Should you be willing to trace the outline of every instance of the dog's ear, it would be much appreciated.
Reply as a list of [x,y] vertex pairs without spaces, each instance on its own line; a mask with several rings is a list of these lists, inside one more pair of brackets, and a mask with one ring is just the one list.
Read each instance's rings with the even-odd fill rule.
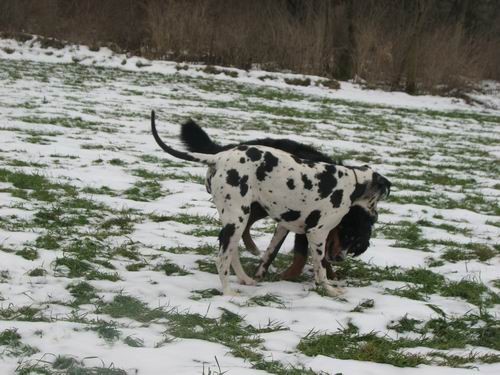
[[389,196],[390,192],[391,183],[388,179],[374,171],[373,175],[373,179],[372,186],[376,188],[380,193],[380,196],[386,197],[387,198]]

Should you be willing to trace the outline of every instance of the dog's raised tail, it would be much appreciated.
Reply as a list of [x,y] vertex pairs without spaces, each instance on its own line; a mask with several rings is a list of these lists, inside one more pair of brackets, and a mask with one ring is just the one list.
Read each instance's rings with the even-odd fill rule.
[[191,119],[182,125],[180,136],[181,139],[186,148],[191,152],[206,154],[215,154],[222,151],[228,149],[214,142],[202,128],[194,121]]
[[205,164],[214,164],[214,158],[212,155],[208,155],[186,152],[179,151],[174,149],[163,142],[158,133],[156,129],[155,118],[155,112],[153,109],[151,112],[151,128],[153,136],[158,145],[166,152],[173,156],[184,160],[204,163]]

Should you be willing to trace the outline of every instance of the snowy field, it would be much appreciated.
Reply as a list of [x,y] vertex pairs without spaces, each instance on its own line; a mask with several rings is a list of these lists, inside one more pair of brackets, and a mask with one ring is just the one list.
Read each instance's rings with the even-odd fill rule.
[[[487,106],[471,106],[457,99],[366,90],[345,82],[339,91],[326,88],[319,77],[312,77],[309,87],[289,83],[302,76],[150,61],[113,54],[105,49],[94,53],[85,47],[43,48],[35,43],[0,40],[0,374],[232,374],[358,374],[500,374],[500,110],[493,107],[499,96],[487,98]],[[289,236],[268,277],[256,286],[237,286],[239,297],[220,296],[215,260],[219,227],[216,210],[202,183],[206,167],[174,159],[160,150],[150,134],[149,110],[156,109],[159,132],[166,141],[178,147],[179,124],[192,117],[219,143],[237,142],[262,137],[282,137],[309,144],[349,165],[369,164],[393,182],[392,196],[382,204],[370,248],[360,257],[336,266],[345,294],[338,298],[323,296],[314,286],[311,265],[300,282],[281,282],[277,276],[290,262],[293,236]],[[274,226],[273,221],[260,221],[251,232],[262,251],[268,245]],[[251,275],[259,259],[242,249],[243,265]]]

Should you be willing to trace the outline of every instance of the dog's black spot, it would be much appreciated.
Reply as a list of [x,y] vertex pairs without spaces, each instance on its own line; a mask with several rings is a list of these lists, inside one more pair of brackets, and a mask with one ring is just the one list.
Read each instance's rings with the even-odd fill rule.
[[250,211],[250,207],[248,206],[241,206],[241,208],[244,214],[249,214]]
[[308,175],[303,174],[301,175],[304,186],[304,189],[309,190],[311,190],[313,186],[312,181],[306,176]]
[[367,187],[366,184],[362,184],[356,183],[356,185],[354,191],[351,193],[350,197],[351,203],[355,201],[361,197],[365,192]]
[[281,218],[286,221],[289,222],[297,220],[300,217],[301,213],[300,211],[290,210],[288,210],[288,211],[282,214],[281,213]]
[[266,151],[264,155],[264,160],[259,166],[257,169],[256,173],[257,179],[262,182],[265,178],[267,173],[270,173],[278,164],[278,158],[277,158],[272,154],[271,153]]
[[339,208],[342,201],[343,195],[343,190],[337,190],[332,193],[331,197],[330,197],[333,208]]
[[236,148],[239,149],[237,150],[244,151],[248,149],[248,146],[244,145],[240,145]]
[[231,195],[229,194],[228,193],[225,197],[225,200],[227,200],[231,199]]
[[311,161],[307,161],[306,165],[311,168],[314,168],[316,165],[316,163]]
[[244,164],[246,161],[244,157],[241,157],[240,159],[240,163]]
[[321,214],[319,210],[314,210],[308,215],[305,221],[306,226],[306,230],[313,228],[317,225],[319,220],[321,216]]
[[322,256],[323,254],[322,250],[316,249],[318,250],[316,250],[318,255]]
[[241,178],[239,184],[240,182],[240,190],[241,196],[245,196],[249,188],[247,183],[248,179],[248,175],[246,175]]
[[290,177],[287,181],[287,184],[288,188],[292,190],[295,189],[294,180],[291,178]]
[[240,224],[241,223],[242,223],[244,219],[242,218],[244,217],[239,217]]
[[343,177],[343,172],[342,171],[338,171],[338,177],[341,178]]
[[239,184],[240,177],[238,171],[234,169],[231,169],[227,171],[227,174],[226,181],[229,185],[234,186],[238,186]]
[[227,250],[231,237],[234,235],[235,231],[235,224],[226,224],[220,232],[219,235],[219,242],[224,252]]
[[333,189],[337,186],[337,181],[334,175],[336,171],[335,166],[331,165],[326,165],[323,172],[317,174],[316,177],[319,181],[318,186],[318,193],[322,199],[331,194]]
[[303,160],[298,158],[299,157],[297,157],[293,155],[292,156],[292,157],[296,163],[301,164],[303,163]]
[[252,161],[259,161],[262,155],[262,151],[254,147],[250,147],[246,152],[246,154],[251,160]]

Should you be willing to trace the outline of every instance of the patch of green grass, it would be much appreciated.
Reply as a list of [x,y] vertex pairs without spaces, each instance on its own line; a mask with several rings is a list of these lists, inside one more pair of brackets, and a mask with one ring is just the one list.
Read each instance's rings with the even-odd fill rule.
[[403,221],[395,225],[389,225],[389,224],[377,229],[383,234],[385,238],[389,238],[397,240],[394,246],[420,250],[424,251],[428,251],[428,241],[424,239],[420,226],[415,223],[412,223],[407,221]]
[[156,271],[161,271],[165,273],[166,275],[170,276],[174,275],[179,276],[183,276],[191,274],[191,273],[184,268],[179,267],[179,266],[172,262],[168,260],[165,260],[165,261],[155,266],[154,269]]
[[422,364],[428,364],[429,362],[423,355],[417,354],[406,353],[399,350],[402,346],[398,341],[389,339],[378,335],[374,332],[363,334],[360,333],[357,327],[350,323],[347,328],[339,329],[338,333],[330,334],[324,334],[312,333],[302,339],[298,345],[298,349],[305,354],[309,356],[325,355],[341,359],[346,359],[390,364],[399,367],[415,367]]
[[238,315],[223,308],[223,314],[217,319],[205,317],[198,314],[171,314],[166,334],[174,336],[172,337],[198,339],[222,344],[230,348],[232,354],[236,356],[244,358],[252,362],[260,359],[260,355],[254,351],[255,347],[261,344],[262,339],[257,336],[260,330],[250,325],[244,324],[244,320]]
[[203,228],[198,227],[185,233],[185,234],[198,237],[218,237],[220,232],[220,228],[209,228],[201,227]]
[[448,297],[460,297],[468,302],[481,307],[482,305],[489,306],[497,304],[500,304],[500,295],[489,290],[486,285],[472,280],[462,280],[457,282],[449,282],[441,289],[441,295]]
[[38,257],[38,253],[36,249],[28,248],[24,248],[24,249],[17,251],[16,254],[22,257],[27,260],[36,260]]
[[216,218],[206,215],[190,215],[181,213],[174,216],[168,215],[158,215],[154,214],[150,215],[151,220],[155,222],[175,221],[181,223],[191,225],[220,225],[220,221]]
[[475,259],[484,262],[489,260],[500,253],[492,249],[489,245],[485,244],[475,243],[462,244],[448,243],[454,247],[448,247],[442,255],[441,258],[447,261],[455,263],[455,262]]
[[0,168],[0,182],[10,183],[17,189],[4,189],[3,191],[11,192],[15,196],[25,199],[31,199],[31,198],[42,201],[53,202],[60,198],[61,192],[63,191],[65,195],[72,195],[76,194],[76,189],[73,187],[67,184],[52,183],[45,177],[39,174],[35,174],[25,173],[21,171],[12,171]]
[[29,272],[28,275],[32,277],[41,277],[46,275],[47,273],[47,271],[45,269],[41,268],[35,268]]
[[176,254],[195,253],[201,255],[213,255],[218,253],[218,247],[213,245],[205,244],[193,248],[180,246],[179,247],[175,247],[167,248],[163,247],[159,250],[165,251]]
[[127,199],[138,201],[150,201],[155,200],[169,193],[162,191],[161,186],[157,181],[151,180],[146,180],[144,181],[138,181],[134,183],[133,187],[125,190],[124,193]]
[[10,305],[5,308],[0,307],[0,318],[6,320],[30,321],[31,322],[48,321],[48,319],[42,314],[40,309],[29,306],[24,306],[18,307],[16,306]]
[[0,358],[4,355],[17,357],[22,356],[29,356],[34,354],[39,351],[31,346],[26,345],[21,342],[21,337],[16,329],[8,329],[0,332],[0,347],[4,346],[4,348],[0,350]]
[[214,260],[209,260],[199,259],[201,260],[197,260],[196,262],[200,271],[206,272],[214,274],[218,274],[217,268]]
[[117,327],[117,323],[114,321],[109,321],[99,320],[92,325],[89,329],[96,332],[100,338],[102,338],[109,342],[113,342],[120,338],[120,332]]
[[147,266],[147,263],[141,262],[136,263],[130,264],[125,267],[128,271],[132,272],[136,272],[140,270],[146,266]]
[[93,299],[94,300],[98,298],[96,290],[93,286],[86,282],[81,282],[69,285],[67,288],[74,299],[72,302],[72,305],[78,306],[78,305],[91,303]]
[[23,361],[16,369],[16,375],[31,375],[35,374],[52,375],[68,374],[69,375],[127,375],[127,371],[115,367],[111,365],[105,365],[104,362],[102,367],[86,367],[84,361],[80,361],[71,357],[63,356],[57,356],[53,363],[46,361],[35,360],[31,361]]
[[106,303],[101,303],[98,308],[98,313],[107,314],[114,318],[129,318],[144,323],[168,317],[168,313],[161,308],[150,309],[145,303],[134,297],[120,294],[114,297],[113,301]]
[[125,166],[127,164],[126,162],[122,160],[117,158],[114,158],[109,160],[109,164],[116,166]]
[[408,346],[423,346],[435,349],[444,350],[456,348],[464,348],[468,346],[480,346],[498,350],[500,347],[499,332],[500,334],[500,323],[495,317],[485,312],[478,314],[471,313],[455,317],[448,317],[443,314],[439,317],[431,319],[426,322],[409,318],[406,315],[399,320],[391,322],[388,327],[400,333],[407,332],[411,332],[421,335],[408,343]]
[[26,123],[30,123],[44,125],[55,125],[67,128],[78,128],[86,130],[92,130],[105,132],[110,133],[115,133],[117,130],[108,126],[104,123],[84,120],[80,117],[48,117],[26,116],[22,116],[15,119]]

